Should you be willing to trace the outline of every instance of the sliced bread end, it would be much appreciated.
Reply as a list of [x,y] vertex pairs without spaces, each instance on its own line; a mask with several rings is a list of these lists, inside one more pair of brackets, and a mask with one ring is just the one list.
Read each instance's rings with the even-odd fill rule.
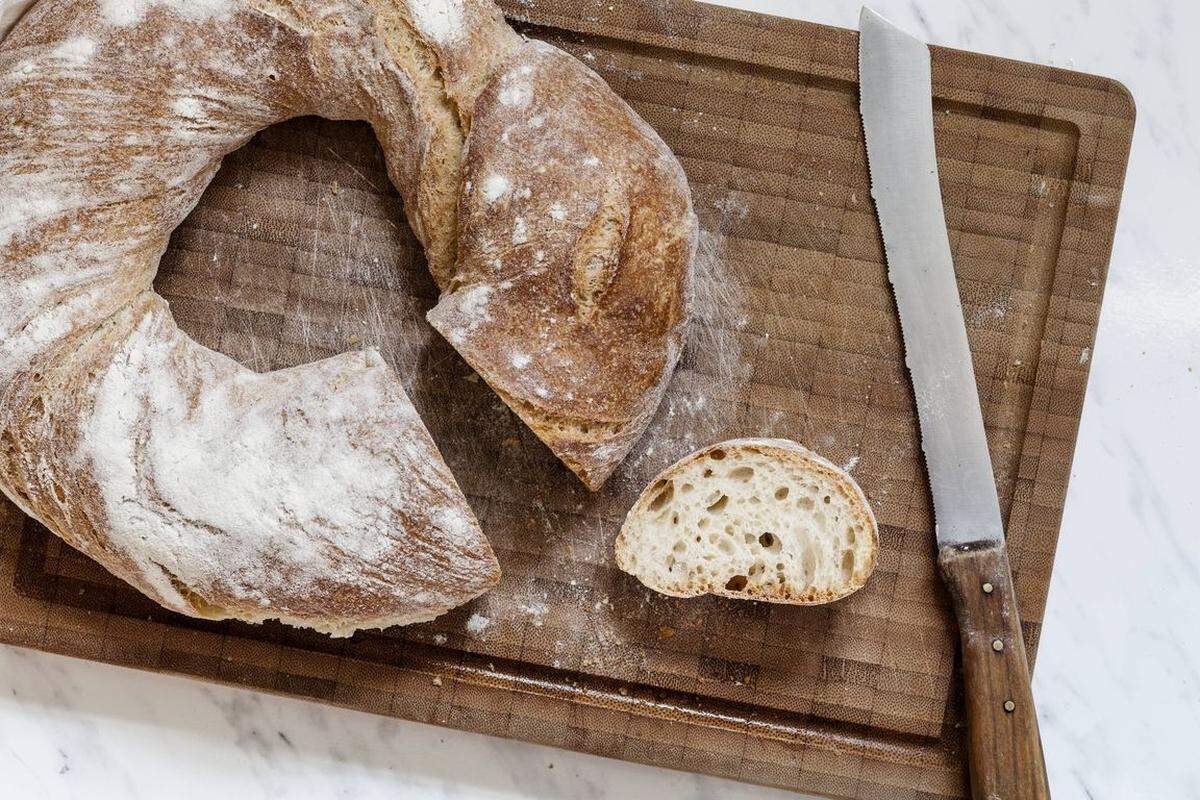
[[718,443],[691,454],[663,471],[646,489],[630,511],[615,543],[618,567],[659,593],[683,598],[709,594],[782,603],[819,604],[845,597],[863,587],[874,568],[878,549],[878,526],[864,494],[848,473],[795,442],[779,439],[740,439]]

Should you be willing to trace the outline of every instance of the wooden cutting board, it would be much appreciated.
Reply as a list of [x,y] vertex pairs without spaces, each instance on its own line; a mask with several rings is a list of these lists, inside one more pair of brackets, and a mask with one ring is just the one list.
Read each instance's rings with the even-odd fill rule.
[[[364,345],[378,345],[398,370],[495,547],[505,575],[499,589],[433,623],[337,640],[280,626],[200,622],[165,612],[5,504],[0,509],[0,640],[80,657],[226,682],[426,722],[840,797],[869,798],[960,798],[966,791],[953,626],[934,567],[930,504],[899,333],[871,201],[857,104],[856,33],[676,0],[511,0],[501,3],[524,32],[566,48],[598,71],[668,140],[690,176],[702,226],[698,320],[687,353],[649,433],[601,493],[587,494],[422,319],[437,295],[367,127],[304,118],[269,129],[229,158],[198,207],[173,238],[156,283],[186,332],[258,369],[280,368]],[[1113,80],[934,47],[936,133],[946,212],[1030,653],[1036,649],[1134,119],[1133,101]],[[794,437],[853,470],[882,523],[879,569],[862,593],[826,608],[782,607],[714,599],[676,600],[654,596],[614,568],[611,545],[623,514],[652,475],[689,450],[725,437],[750,434]]]

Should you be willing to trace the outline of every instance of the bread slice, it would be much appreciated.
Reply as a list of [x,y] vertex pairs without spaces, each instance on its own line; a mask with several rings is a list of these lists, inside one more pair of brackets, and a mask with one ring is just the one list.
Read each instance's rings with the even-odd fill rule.
[[681,598],[707,594],[792,604],[818,604],[840,599],[862,588],[875,566],[878,548],[877,523],[862,491],[848,473],[795,442],[779,439],[744,439],[721,442],[689,455],[659,474],[634,504],[615,542],[618,566],[657,592]]

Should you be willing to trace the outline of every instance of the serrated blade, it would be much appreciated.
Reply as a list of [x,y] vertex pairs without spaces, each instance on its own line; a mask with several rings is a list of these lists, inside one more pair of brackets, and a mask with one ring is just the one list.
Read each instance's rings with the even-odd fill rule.
[[873,196],[881,226],[890,281],[893,285],[918,414],[923,449],[933,496],[937,540],[940,545],[1004,539],[1002,522],[944,216],[934,144],[929,48],[864,6],[860,19],[860,109],[864,125]]

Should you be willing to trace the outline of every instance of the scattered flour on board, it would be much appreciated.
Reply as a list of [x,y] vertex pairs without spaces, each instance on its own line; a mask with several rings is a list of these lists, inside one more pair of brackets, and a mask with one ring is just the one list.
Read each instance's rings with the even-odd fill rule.
[[463,12],[460,0],[407,0],[414,24],[418,27],[421,33],[440,44],[444,44],[455,41],[462,35],[464,29]]
[[512,355],[511,360],[512,366],[517,369],[523,369],[531,363],[531,358],[526,354],[519,352],[517,352]]
[[[694,318],[689,331],[688,349],[706,353],[717,380],[735,390],[745,386],[749,378],[743,352],[740,332],[747,326],[746,299],[741,285],[732,274],[725,242],[732,225],[749,214],[746,204],[731,193],[711,203],[719,214],[713,226],[700,232],[695,261]],[[704,405],[698,405],[695,410],[701,411]]]
[[433,644],[440,646],[447,644],[448,639],[447,635],[443,633],[436,633],[432,638]]
[[484,631],[490,625],[491,621],[488,617],[481,615],[477,613],[473,613],[467,621],[465,625],[467,631],[473,634],[478,634]]
[[554,220],[560,222],[566,220],[567,213],[562,203],[556,201],[549,206],[548,211],[549,216]]
[[712,207],[722,213],[721,214],[722,223],[727,226],[731,221],[745,219],[748,215],[749,211],[748,207],[743,200],[737,198],[731,193],[712,202]]
[[545,603],[539,602],[524,604],[520,605],[520,610],[532,618],[530,623],[535,627],[541,627],[544,623],[544,618],[550,609]]
[[849,472],[853,471],[858,464],[860,459],[860,455],[854,455],[841,466],[844,471]]
[[1010,297],[1005,297],[990,305],[972,309],[967,315],[967,321],[969,326],[976,326],[990,320],[1000,320],[1004,319],[1010,309],[1011,301]]

